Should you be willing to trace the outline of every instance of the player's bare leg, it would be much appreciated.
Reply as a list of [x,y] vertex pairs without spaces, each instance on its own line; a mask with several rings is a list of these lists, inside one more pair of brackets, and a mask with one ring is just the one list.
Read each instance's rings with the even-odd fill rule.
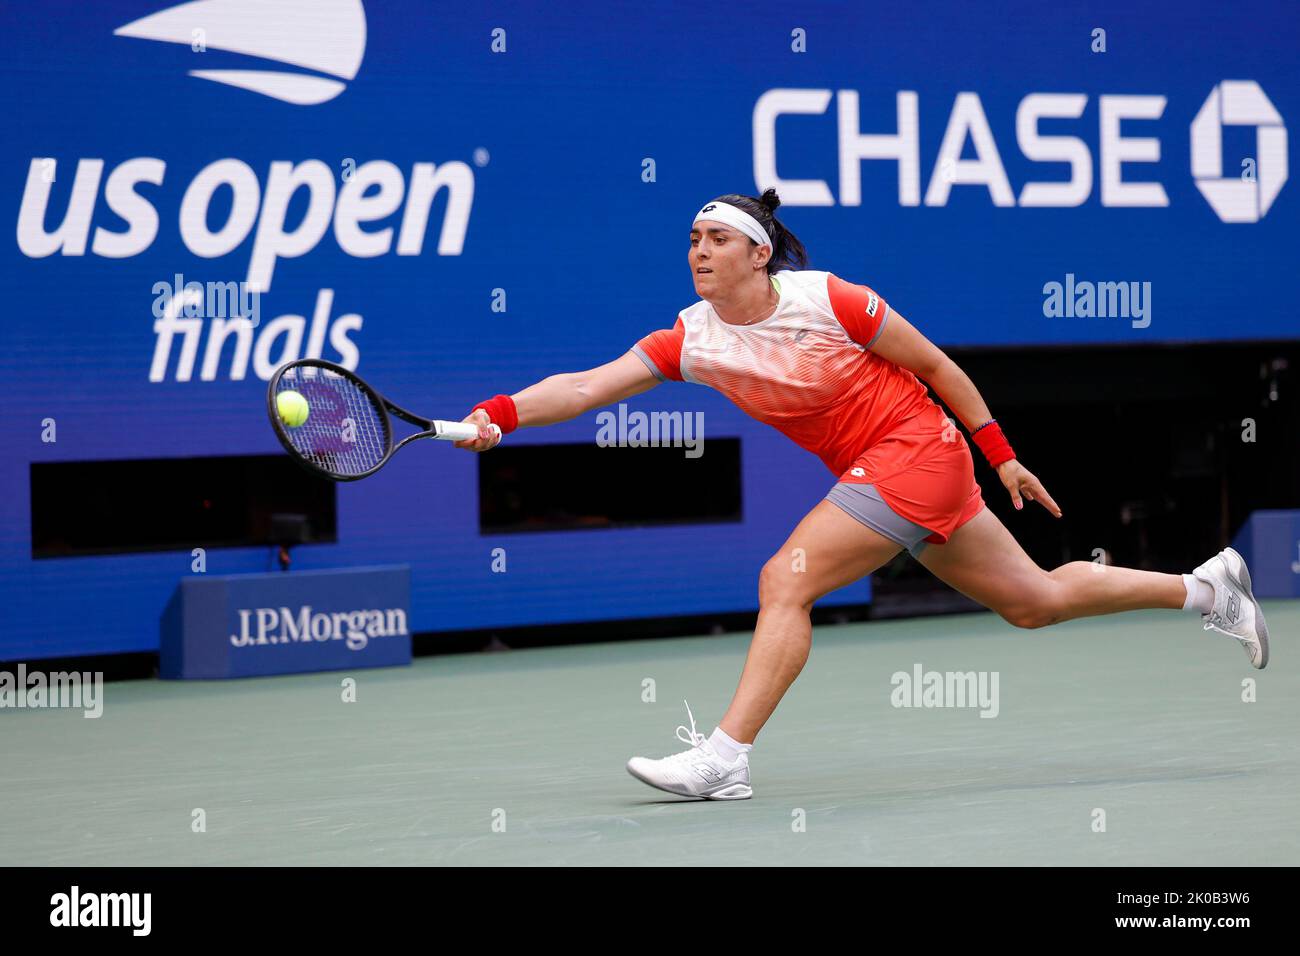
[[760,576],[760,614],[738,688],[728,710],[711,738],[698,732],[688,706],[689,727],[679,726],[676,737],[691,749],[660,759],[633,757],[626,766],[630,774],[653,787],[676,794],[712,800],[740,800],[752,797],[748,758],[750,745],[806,662],[811,644],[811,606],[821,596],[870,573],[895,556],[902,547],[862,524],[829,501],[823,500],[803,519],[780,550],[766,563]]
[[738,688],[719,726],[737,742],[752,743],[804,666],[810,652],[812,632],[810,612],[815,601],[823,595],[866,576],[892,559],[901,549],[900,545],[862,524],[829,501],[823,500],[802,520],[779,551],[765,565],[760,576],[759,591],[760,612]]
[[957,529],[944,545],[927,544],[917,560],[941,580],[994,611],[1016,627],[1035,628],[1075,618],[1146,608],[1182,608],[1186,593],[1181,575],[1137,570],[1082,561],[1070,562],[1049,572],[1040,567],[1027,554],[994,513],[986,507]]
[[[917,560],[944,582],[1001,615],[1007,622],[1022,628],[1037,628],[1072,619],[1139,609],[1182,609],[1189,598],[1183,575],[1145,571],[1082,561],[1070,562],[1049,572],[1036,565],[997,517],[986,507],[973,518],[957,529],[944,545],[927,545]],[[1251,591],[1249,574],[1239,554],[1227,548],[1191,573],[1213,588],[1213,602],[1202,616],[1206,626],[1238,639],[1254,666],[1261,669],[1268,660],[1268,635],[1262,612]]]

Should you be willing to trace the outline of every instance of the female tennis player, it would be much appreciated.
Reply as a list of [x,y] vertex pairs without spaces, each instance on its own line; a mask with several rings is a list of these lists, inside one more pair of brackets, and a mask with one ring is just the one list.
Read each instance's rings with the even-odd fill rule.
[[1034,563],[983,501],[966,441],[919,380],[924,380],[964,424],[1018,509],[1034,501],[1059,519],[1063,513],[1041,482],[1018,459],[973,383],[957,365],[872,289],[808,268],[803,244],[772,215],[781,202],[772,188],[759,198],[728,194],[704,205],[692,222],[688,259],[699,301],[681,312],[672,328],[651,332],[620,358],[588,371],[553,375],[511,396],[499,395],[478,405],[464,421],[480,424],[480,438],[457,446],[484,452],[501,440],[485,426],[495,422],[502,432],[565,421],[672,380],[713,386],[753,418],[773,426],[822,459],[837,478],[826,497],[806,515],[760,573],[758,622],[735,696],[711,737],[696,732],[693,714],[676,734],[690,749],[663,759],[632,758],[627,770],[643,782],[672,793],[717,800],[750,798],[749,752],[757,735],[805,664],[811,645],[810,609],[821,596],[872,573],[905,548],[938,578],[1022,628],[1037,628],[1075,618],[1148,608],[1183,609],[1201,614],[1205,627],[1233,637],[1243,645],[1254,668],[1264,668],[1268,658],[1267,629],[1242,556],[1228,548],[1187,574],[1155,573],[1076,560],[1048,572]]

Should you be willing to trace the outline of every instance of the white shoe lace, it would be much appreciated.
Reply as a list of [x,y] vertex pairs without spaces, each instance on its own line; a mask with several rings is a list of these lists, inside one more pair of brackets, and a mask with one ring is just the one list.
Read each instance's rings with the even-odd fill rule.
[[679,725],[676,730],[676,739],[683,743],[688,745],[691,749],[671,755],[661,759],[669,761],[679,761],[694,759],[698,756],[695,751],[707,744],[707,738],[696,731],[696,724],[688,703],[684,699],[683,703],[686,707],[690,724],[689,728]]
[[[689,730],[684,726],[679,725],[676,731],[677,739],[693,747],[698,747],[706,740],[705,736],[696,732],[696,724],[688,703],[684,700],[683,702],[686,707],[690,724]],[[683,732],[688,736],[682,737]]]
[[[1208,631],[1212,630],[1225,635],[1240,639],[1237,635],[1233,634],[1222,625],[1228,623],[1223,620],[1218,611],[1220,603],[1221,590],[1223,586],[1214,577],[1207,574],[1206,577],[1195,576],[1206,583],[1210,584],[1214,594],[1211,609],[1207,612],[1202,613],[1203,629]],[[1217,559],[1220,563],[1214,570],[1226,576],[1226,566],[1222,563],[1221,553],[1205,563],[1207,567]]]

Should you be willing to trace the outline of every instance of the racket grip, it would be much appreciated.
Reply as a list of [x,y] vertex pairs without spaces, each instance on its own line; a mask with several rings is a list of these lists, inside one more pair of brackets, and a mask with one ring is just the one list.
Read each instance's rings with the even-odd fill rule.
[[[478,426],[472,423],[435,420],[433,424],[436,433],[435,437],[440,440],[457,441],[471,441],[478,438]],[[488,427],[493,430],[498,439],[500,438],[500,428],[494,423],[490,423]]]

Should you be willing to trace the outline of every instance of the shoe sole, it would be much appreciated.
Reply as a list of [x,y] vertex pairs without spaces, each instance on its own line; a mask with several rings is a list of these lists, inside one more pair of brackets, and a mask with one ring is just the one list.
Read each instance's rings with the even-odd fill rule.
[[712,794],[699,794],[676,789],[650,780],[638,774],[630,766],[626,768],[631,776],[653,788],[676,795],[704,800],[733,800],[748,799],[752,797],[752,787],[745,784],[731,784]]
[[1240,568],[1240,576],[1235,575],[1229,567],[1229,576],[1235,579],[1237,586],[1241,588],[1252,603],[1255,611],[1255,635],[1260,645],[1260,657],[1257,665],[1252,659],[1252,664],[1258,669],[1263,669],[1267,665],[1269,658],[1269,636],[1263,613],[1258,601],[1254,597],[1248,568],[1242,556],[1232,548],[1224,548],[1225,553],[1231,554],[1236,560]]

